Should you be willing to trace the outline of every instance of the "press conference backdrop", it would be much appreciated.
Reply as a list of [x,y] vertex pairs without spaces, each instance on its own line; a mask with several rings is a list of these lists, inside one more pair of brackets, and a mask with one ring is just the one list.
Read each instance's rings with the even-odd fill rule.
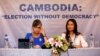
[[[20,38],[24,38],[27,32],[28,33],[32,31],[32,27],[31,26],[34,19],[40,19],[42,21],[43,25],[43,26],[45,29],[46,33],[48,37],[49,38],[55,35],[59,35],[63,32],[65,32],[65,29],[66,21],[71,18],[69,17],[61,17],[61,15],[91,15],[93,16],[89,18],[81,17],[74,17],[72,18],[76,19],[78,26],[78,31],[82,33],[87,40],[89,40],[90,33],[91,34],[93,34],[95,38],[95,40],[100,40],[100,15],[99,17],[100,13],[100,0],[0,0],[0,46],[1,48],[4,47],[4,38],[5,36],[3,35],[8,34],[6,35],[10,36],[11,44],[12,42],[14,46],[17,46],[18,45],[18,41],[16,41]],[[40,17],[34,18],[35,17],[30,18],[32,17],[26,18],[10,18],[10,15],[51,15],[55,16],[56,15],[56,17],[47,18],[45,17]],[[41,11],[34,10],[36,9],[35,6],[36,4],[36,6],[40,6],[40,4],[42,4],[41,7],[43,6],[43,10],[42,11],[40,7],[38,7]],[[50,7],[49,9],[51,8],[51,10],[45,10],[45,7],[48,3]],[[61,7],[61,4],[66,5],[66,10],[62,10]],[[73,8],[73,3],[75,6],[74,10]],[[64,6],[62,7],[63,9],[64,7]],[[9,16],[9,17],[7,16],[8,14]],[[57,17],[58,14],[59,17]],[[70,8],[71,6],[71,10]],[[78,6],[78,10],[77,8]],[[53,6],[54,5],[56,6]]]

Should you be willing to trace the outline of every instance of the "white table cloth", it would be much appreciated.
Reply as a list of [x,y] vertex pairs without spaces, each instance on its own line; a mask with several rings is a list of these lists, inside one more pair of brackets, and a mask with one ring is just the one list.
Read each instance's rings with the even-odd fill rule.
[[[51,49],[12,49],[8,48],[10,49],[0,48],[0,56],[51,56]],[[62,55],[60,56],[100,56],[100,48],[80,48],[76,49],[68,49],[68,51],[60,54]]]

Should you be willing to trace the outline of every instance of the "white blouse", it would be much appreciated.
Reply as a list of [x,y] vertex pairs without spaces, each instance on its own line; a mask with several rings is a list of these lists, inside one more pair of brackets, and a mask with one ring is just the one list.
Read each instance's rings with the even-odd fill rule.
[[[71,37],[71,39],[73,43],[72,45],[80,45],[81,44],[83,48],[88,47],[88,45],[83,36],[81,35],[79,35],[75,37],[75,33],[74,36]],[[66,34],[64,33],[62,33],[62,37],[64,37],[65,39]]]

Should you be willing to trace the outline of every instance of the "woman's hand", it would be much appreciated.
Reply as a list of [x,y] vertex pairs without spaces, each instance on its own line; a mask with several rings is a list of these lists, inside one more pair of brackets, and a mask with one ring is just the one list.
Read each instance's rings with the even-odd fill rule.
[[41,32],[44,38],[45,42],[47,41],[47,37],[45,31],[45,30],[42,26],[41,31]]
[[78,48],[82,48],[82,46],[81,41],[79,45],[74,45],[74,47]]
[[46,36],[45,30],[42,26],[41,31],[42,35],[45,36]]
[[42,48],[38,45],[35,45],[34,48]]
[[82,48],[82,46],[80,45],[74,45],[75,48]]

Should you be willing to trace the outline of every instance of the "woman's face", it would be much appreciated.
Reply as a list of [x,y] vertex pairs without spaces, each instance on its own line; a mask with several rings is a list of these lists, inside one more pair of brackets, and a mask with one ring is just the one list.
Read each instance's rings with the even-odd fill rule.
[[69,21],[67,27],[68,31],[73,31],[74,29],[74,23],[71,21]]
[[32,27],[32,31],[37,34],[39,34],[41,31],[41,27],[43,26],[39,25],[35,27]]

